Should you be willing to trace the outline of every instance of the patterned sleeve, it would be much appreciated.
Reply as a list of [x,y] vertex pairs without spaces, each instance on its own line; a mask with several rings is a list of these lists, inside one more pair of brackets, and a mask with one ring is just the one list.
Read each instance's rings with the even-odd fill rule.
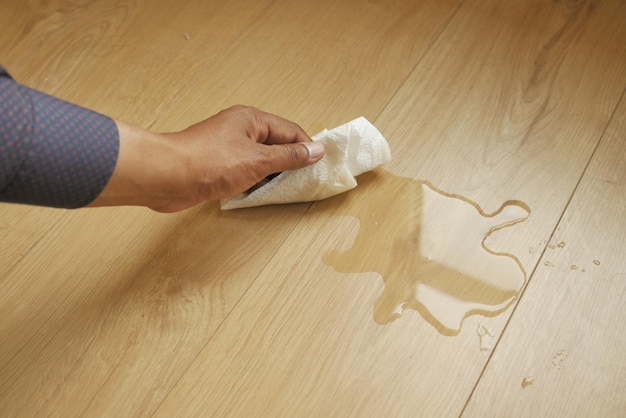
[[106,185],[112,174],[116,164],[119,148],[119,134],[115,123],[111,118],[63,101],[16,83],[1,66],[0,68],[0,201],[66,208],[75,208],[87,205],[97,197]]

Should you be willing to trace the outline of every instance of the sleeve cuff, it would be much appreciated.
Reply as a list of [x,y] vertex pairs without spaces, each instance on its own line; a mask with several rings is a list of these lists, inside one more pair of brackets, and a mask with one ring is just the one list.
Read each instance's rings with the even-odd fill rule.
[[[0,201],[66,208],[75,208],[87,205],[99,195],[108,182],[115,168],[119,150],[119,135],[116,124],[111,118],[72,104],[10,81],[11,85],[7,86],[7,79],[3,77],[0,93],[0,122],[3,126],[11,125],[14,129],[8,129],[8,133],[2,132],[0,159],[11,159],[12,172],[1,173],[8,182],[4,185],[0,181]],[[10,95],[9,100],[5,100],[4,95]],[[7,149],[2,150],[3,143]]]

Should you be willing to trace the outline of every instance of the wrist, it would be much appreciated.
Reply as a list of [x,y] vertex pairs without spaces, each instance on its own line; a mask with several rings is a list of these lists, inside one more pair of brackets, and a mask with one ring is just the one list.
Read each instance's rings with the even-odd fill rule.
[[158,211],[173,211],[178,210],[175,203],[186,199],[180,195],[184,190],[185,179],[188,175],[184,157],[176,143],[172,138],[166,135],[154,133],[140,128],[116,121],[118,129],[120,145],[118,158],[115,169],[107,185],[98,197],[88,206],[105,206],[122,205],[145,206]]

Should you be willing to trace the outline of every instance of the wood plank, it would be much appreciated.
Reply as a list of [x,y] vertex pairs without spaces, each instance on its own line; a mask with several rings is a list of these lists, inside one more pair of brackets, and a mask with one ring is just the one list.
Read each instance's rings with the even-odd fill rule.
[[[241,0],[226,2],[215,0],[200,2],[134,1],[118,0],[113,2],[51,2],[42,8],[26,2],[13,7],[13,13],[6,16],[3,34],[6,50],[1,50],[4,64],[19,81],[41,90],[133,124],[149,127],[189,83],[193,84],[195,77],[207,66],[220,57],[267,8],[271,0],[252,2]],[[238,19],[227,18],[236,15]]]
[[[328,250],[350,248],[356,240],[368,240],[378,248],[378,253],[363,245],[366,261],[386,255],[400,265],[412,238],[413,220],[395,211],[394,205],[411,208],[412,193],[405,192],[413,177],[428,180],[444,191],[469,197],[489,213],[496,211],[505,200],[518,199],[526,202],[533,212],[526,222],[496,232],[485,243],[489,249],[516,254],[527,271],[532,272],[618,102],[625,85],[626,63],[624,13],[618,1],[566,3],[482,1],[465,3],[376,122],[391,143],[395,156],[388,168],[400,178],[387,174],[369,176],[350,194],[316,205],[304,216],[156,413],[157,417],[175,414],[233,416],[253,414],[275,416],[444,416],[459,415],[482,370],[512,310],[494,318],[471,316],[456,337],[445,336],[412,309],[383,328],[374,321],[372,309],[384,287],[377,272],[340,273],[322,261]],[[364,227],[361,208],[378,207],[392,211],[388,218],[400,224],[377,234],[371,222],[384,222],[374,215]],[[376,184],[401,183],[379,193],[371,191]],[[358,237],[366,226],[370,236]]]
[[[0,287],[0,371],[0,409],[8,413],[142,415],[155,409],[249,287],[309,206],[293,205],[223,213],[212,203],[175,215],[161,215],[134,208],[79,211],[63,219],[44,240],[19,263]],[[202,70],[191,86],[176,93],[181,95],[153,129],[172,130],[196,121],[229,104],[243,102],[268,108],[293,118],[314,132],[322,120],[343,122],[362,112],[375,116],[384,108],[456,9],[458,1],[433,1],[418,5],[402,0],[390,9],[385,2],[372,2],[365,6],[360,2],[277,2],[254,23],[229,52]],[[374,91],[360,89],[371,81],[377,71],[386,76],[374,78]],[[239,18],[238,12],[222,16],[226,25]],[[207,36],[219,36],[220,27],[207,26]],[[141,82],[143,74],[132,73],[128,82]],[[198,42],[192,52],[202,54],[204,46]],[[146,103],[160,106],[155,95]],[[173,79],[178,74],[166,72]]]
[[618,417],[626,412],[626,365],[624,354],[626,343],[626,242],[626,140],[626,101],[623,97],[621,104],[551,241],[551,245],[544,253],[535,276],[519,304],[506,331],[464,411],[466,416],[502,415],[519,416],[589,416]]
[[[177,96],[182,88],[192,82],[201,69],[221,55],[271,2],[267,0],[251,3],[245,0],[226,2],[216,1],[200,2],[127,2],[48,2],[44,5],[30,2],[2,2],[0,17],[0,55],[3,64],[19,82],[111,116],[144,127],[149,127]],[[0,209],[0,278],[4,276],[67,212],[56,210],[1,204]],[[237,21],[222,18],[237,14]]]
[[[75,216],[64,218],[35,250],[31,251],[2,284],[0,341],[0,409],[8,412],[32,412],[41,414],[105,410],[145,412],[154,407],[180,373],[254,279],[259,264],[247,261],[268,258],[275,250],[306,207],[297,205],[282,211],[266,209],[249,213],[221,214],[217,205],[206,205],[177,216],[157,214],[143,209],[101,209],[78,211]],[[38,253],[39,248],[45,248],[45,254]],[[215,237],[238,237],[230,240]],[[248,235],[240,232],[249,227]]]
[[[447,23],[462,1],[450,0],[439,2],[429,1],[413,4],[405,0],[396,1],[391,5],[383,0],[376,0],[356,5],[353,1],[335,2],[325,0],[320,2],[280,1],[271,8],[271,22],[259,22],[250,28],[248,34],[237,42],[220,63],[208,66],[181,96],[174,108],[153,127],[158,130],[174,130],[183,128],[224,108],[238,104],[255,106],[300,123],[312,134],[341,124],[362,115],[372,120],[376,118]],[[200,101],[205,106],[199,106],[191,101]],[[271,31],[266,27],[273,24]]]
[[53,226],[57,222],[62,218],[63,214],[62,210],[1,203],[0,209],[0,282],[7,277],[10,270],[33,246],[46,235],[46,234]]

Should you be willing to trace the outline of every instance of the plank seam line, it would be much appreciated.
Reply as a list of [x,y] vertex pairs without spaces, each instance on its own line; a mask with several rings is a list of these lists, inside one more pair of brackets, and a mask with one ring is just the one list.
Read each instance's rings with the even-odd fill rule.
[[267,258],[267,260],[259,270],[255,278],[232,306],[230,310],[226,314],[220,323],[206,341],[199,349],[195,356],[189,362],[185,370],[171,387],[167,394],[163,398],[154,409],[150,415],[150,418],[154,416],[161,406],[170,395],[173,390],[177,387],[179,383],[198,358],[205,348],[221,329],[231,314],[238,306],[241,301],[247,294],[253,286],[258,278],[263,272],[276,255],[276,254],[284,244],[301,220],[309,211],[313,205],[312,202],[302,214],[299,219],[295,221],[291,228],[282,241],[276,248],[274,252]]
[[[157,405],[149,416],[153,417],[171,393],[199,356],[200,354],[218,332],[231,314],[245,296],[272,259],[290,236],[293,231],[303,218],[313,207],[314,203],[311,203],[285,236],[284,240],[277,246],[274,252],[260,270],[256,277],[233,305],[231,309],[206,342],[198,351],[196,355],[189,363],[186,369],[172,386],[170,390]],[[418,60],[402,82],[383,107],[374,120],[377,120],[386,109],[417,67],[433,46],[449,26],[451,22],[466,0],[462,0],[437,34],[431,43]],[[150,124],[148,129],[151,129],[173,106],[177,102],[179,98],[173,99],[169,106]],[[239,40],[249,32],[249,28],[241,34],[231,45],[229,49],[233,47]],[[264,9],[261,15],[267,12],[276,2],[274,1]],[[205,68],[212,64],[212,63],[205,65]],[[194,82],[192,81],[188,86]]]
[[[498,347],[521,302],[527,288],[534,276],[537,269],[541,263],[548,248],[548,244],[544,248],[527,281],[524,285],[510,315],[505,324],[500,335],[486,361],[458,417],[462,417],[486,371],[494,354]],[[555,225],[548,239],[548,243],[552,242],[555,235],[561,224],[565,214],[569,208],[572,201],[583,179],[584,179],[589,167],[606,135],[607,130],[611,125],[620,106],[626,95],[626,89],[624,89],[595,146],[581,174],[566,203],[564,208]]]
[[465,4],[465,0],[462,0],[459,4],[455,10],[443,25],[433,39],[431,43],[417,60],[413,67],[407,74],[403,81],[396,90],[390,97],[386,104],[382,108],[379,112],[374,119],[376,122],[380,117],[387,109],[391,103],[398,94],[401,89],[405,86],[408,80],[415,71],[416,69],[433,47],[446,31],[450,25],[451,21],[455,18],[461,8]]
[[276,0],[269,3],[264,9],[259,12],[255,19],[252,19],[250,24],[244,29],[240,33],[237,37],[233,39],[227,47],[226,47],[212,59],[198,70],[193,77],[183,88],[179,89],[179,93],[160,111],[154,120],[147,125],[146,129],[150,130],[168,114],[185,94],[183,93],[190,91],[194,86],[198,84],[199,80],[206,70],[218,62],[241,41],[241,39],[248,35],[256,22],[262,19],[262,16],[266,15],[268,11],[275,5]]
[[18,260],[13,263],[9,269],[5,272],[4,277],[0,278],[0,284],[1,284],[10,277],[12,273],[29,255],[38,246],[40,242],[44,240],[55,227],[62,221],[66,218],[68,210],[65,210],[57,220],[53,221],[51,225],[46,228],[45,229],[38,238],[26,251]]

